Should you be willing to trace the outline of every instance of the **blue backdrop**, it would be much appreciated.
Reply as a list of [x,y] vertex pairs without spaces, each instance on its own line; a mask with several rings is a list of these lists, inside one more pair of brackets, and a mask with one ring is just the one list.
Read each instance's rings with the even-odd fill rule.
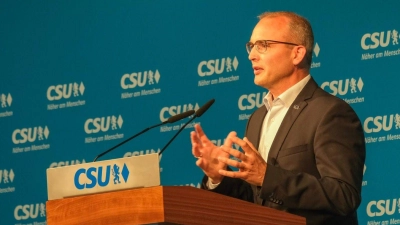
[[[0,4],[0,135],[0,224],[45,224],[45,204],[47,200],[46,173],[47,168],[90,162],[95,156],[140,131],[178,113],[197,108],[213,97],[216,101],[210,110],[195,122],[202,125],[210,139],[220,145],[229,131],[234,130],[242,137],[248,116],[262,104],[262,98],[267,91],[254,85],[253,74],[245,47],[259,14],[265,11],[283,10],[296,12],[308,18],[313,26],[315,37],[311,74],[324,90],[347,101],[355,109],[363,123],[367,144],[367,155],[362,194],[362,203],[358,210],[360,224],[393,224],[400,221],[400,185],[394,171],[399,171],[400,125],[400,103],[397,96],[399,79],[400,46],[399,41],[400,22],[398,11],[400,1],[387,1],[380,3],[373,1],[276,1],[181,1],[20,1],[3,0]],[[191,151],[189,135],[191,123],[169,147],[160,159],[162,185],[189,185],[198,187],[203,173],[196,166]],[[127,157],[160,151],[180,127],[180,122],[154,129],[117,149],[100,159]]]

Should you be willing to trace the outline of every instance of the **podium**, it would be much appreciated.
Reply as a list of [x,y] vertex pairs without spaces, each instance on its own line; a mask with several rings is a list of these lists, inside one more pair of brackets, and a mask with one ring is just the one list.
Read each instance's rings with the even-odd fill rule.
[[143,224],[184,224],[203,225],[216,224],[220,225],[243,224],[249,225],[256,224],[279,225],[283,224],[288,225],[297,225],[306,224],[305,218],[281,211],[247,202],[208,191],[186,186],[157,186],[151,187],[139,188],[94,194],[51,200],[47,201],[47,225],[110,225]]

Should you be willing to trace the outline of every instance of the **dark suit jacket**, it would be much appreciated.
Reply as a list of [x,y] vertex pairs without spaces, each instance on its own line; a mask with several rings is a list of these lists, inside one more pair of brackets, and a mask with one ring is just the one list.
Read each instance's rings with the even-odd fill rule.
[[[344,225],[349,224],[358,224],[356,210],[361,201],[361,188],[365,155],[365,141],[362,127],[359,119],[351,107],[342,100],[327,93],[318,86],[312,77],[295,100],[285,116],[273,142],[268,156],[266,172],[262,187],[257,187],[249,184],[243,180],[225,177],[219,186],[211,191],[245,200],[305,217],[308,224],[317,224],[321,225],[334,224]],[[245,136],[258,148],[260,140],[262,124],[267,111],[265,107],[261,107],[253,113],[248,122]],[[202,187],[206,189],[205,183],[208,179],[204,177]]]

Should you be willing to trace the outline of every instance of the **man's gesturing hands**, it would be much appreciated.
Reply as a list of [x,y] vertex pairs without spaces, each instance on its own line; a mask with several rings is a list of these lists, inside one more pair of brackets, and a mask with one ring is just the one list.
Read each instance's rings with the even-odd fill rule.
[[[220,183],[224,176],[242,179],[251,184],[261,186],[264,178],[267,166],[266,162],[252,144],[245,137],[243,140],[237,137],[235,132],[230,132],[227,137],[224,143],[220,148],[209,140],[200,126],[201,125],[195,124],[195,131],[191,132],[192,154],[197,158],[196,165],[200,167],[206,175],[210,178],[212,183]],[[243,149],[244,153],[232,148],[232,144],[237,144]],[[238,168],[238,171],[227,171],[227,165]],[[232,156],[237,159],[230,159],[230,156]]]

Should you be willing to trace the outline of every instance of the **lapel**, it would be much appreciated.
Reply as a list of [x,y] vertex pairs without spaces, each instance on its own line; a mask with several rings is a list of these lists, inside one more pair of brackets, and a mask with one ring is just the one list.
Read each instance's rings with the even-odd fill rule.
[[309,104],[305,101],[311,98],[314,92],[318,88],[317,84],[312,77],[311,78],[290,107],[281,124],[278,130],[274,140],[271,146],[268,157],[268,162],[274,164],[276,163],[276,158],[277,158],[282,145],[284,142],[292,126],[300,114],[303,110]]
[[250,130],[247,132],[251,134],[248,135],[248,138],[250,138],[254,137],[256,139],[253,141],[251,140],[254,145],[258,149],[259,147],[261,136],[263,124],[264,119],[268,111],[267,110],[265,106],[263,105],[254,115],[254,119],[251,121],[257,121],[255,125],[253,126],[257,128],[258,129]]

